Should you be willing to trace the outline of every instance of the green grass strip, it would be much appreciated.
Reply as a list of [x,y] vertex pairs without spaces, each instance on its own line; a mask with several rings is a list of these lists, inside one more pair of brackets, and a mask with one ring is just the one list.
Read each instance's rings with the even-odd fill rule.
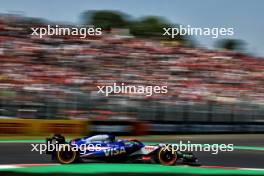
[[43,166],[23,168],[9,169],[5,169],[0,171],[11,171],[27,173],[38,173],[42,174],[47,173],[64,173],[87,174],[111,173],[156,173],[187,174],[211,175],[264,175],[264,170],[249,170],[251,169],[245,170],[228,169],[216,168],[201,168],[197,167],[177,166],[166,166],[155,164],[97,164],[93,164],[73,164],[69,165],[47,166]]

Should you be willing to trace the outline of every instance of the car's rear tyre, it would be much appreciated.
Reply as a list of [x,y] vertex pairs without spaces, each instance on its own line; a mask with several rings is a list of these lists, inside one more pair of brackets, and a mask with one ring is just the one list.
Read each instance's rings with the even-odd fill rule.
[[76,151],[68,150],[70,151],[58,151],[57,150],[56,155],[58,162],[59,162],[63,164],[69,164],[75,162],[77,158],[77,154]]
[[167,150],[162,148],[158,151],[158,160],[161,164],[166,165],[175,165],[177,160],[177,154],[172,152],[171,150]]

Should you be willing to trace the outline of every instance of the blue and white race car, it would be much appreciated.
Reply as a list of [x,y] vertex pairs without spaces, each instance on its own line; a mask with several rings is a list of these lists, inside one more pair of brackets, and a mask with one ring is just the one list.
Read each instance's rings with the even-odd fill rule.
[[[116,162],[128,162],[159,163],[165,165],[174,165],[177,163],[191,165],[199,165],[196,157],[192,153],[188,152],[175,151],[171,150],[170,145],[166,144],[149,145],[145,145],[141,142],[135,139],[128,139],[118,140],[115,136],[107,134],[100,135],[95,135],[71,140],[71,141],[67,143],[64,137],[60,135],[55,135],[51,138],[47,138],[46,143],[48,145],[46,153],[51,155],[53,159],[63,164],[68,164],[76,162],[93,161]],[[53,145],[53,147],[49,147],[49,145]],[[51,148],[53,150],[48,150]]]

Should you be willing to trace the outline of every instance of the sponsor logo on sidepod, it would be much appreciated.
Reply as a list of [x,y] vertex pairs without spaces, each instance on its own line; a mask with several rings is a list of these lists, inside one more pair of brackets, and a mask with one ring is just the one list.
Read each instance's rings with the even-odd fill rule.
[[119,147],[121,148],[112,148],[104,150],[105,156],[114,156],[124,153],[126,153],[126,151],[124,147]]

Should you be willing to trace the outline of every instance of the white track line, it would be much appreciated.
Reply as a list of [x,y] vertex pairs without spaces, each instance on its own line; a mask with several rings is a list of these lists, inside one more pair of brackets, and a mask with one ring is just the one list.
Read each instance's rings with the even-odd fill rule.
[[48,164],[50,163],[45,164],[39,163],[36,163],[32,164],[0,164],[0,170],[9,169],[19,168],[26,167],[42,166],[47,166],[58,165],[62,165],[60,164],[52,163]]
[[234,170],[255,170],[264,171],[264,168],[247,168],[233,167],[218,166],[210,166],[212,165],[208,166],[210,165],[206,166],[203,165],[199,167],[204,168],[221,168],[219,169],[223,168],[221,169]]
[[21,168],[19,166],[11,165],[0,165],[0,170],[7,169],[8,169]]

